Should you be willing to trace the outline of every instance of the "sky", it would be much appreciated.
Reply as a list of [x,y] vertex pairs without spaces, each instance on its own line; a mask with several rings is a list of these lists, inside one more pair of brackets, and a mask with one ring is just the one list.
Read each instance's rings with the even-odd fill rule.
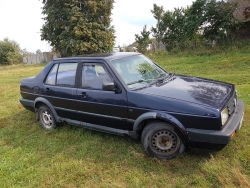
[[[49,51],[52,50],[47,41],[41,41],[40,32],[41,27],[44,23],[43,17],[45,17],[41,14],[43,5],[41,0],[0,0],[0,41],[7,37],[11,40],[15,40],[20,46],[23,50],[25,48],[29,52],[35,52],[39,49],[44,52]],[[112,11],[112,24],[115,28],[116,42],[115,46],[123,46],[128,45],[134,42],[135,34],[139,34],[142,30],[144,25],[147,25],[147,28],[150,28],[156,24],[156,21],[153,16],[150,10],[152,9],[154,3],[159,6],[163,6],[165,10],[172,10],[176,7],[186,7],[187,5],[191,5],[193,0],[117,0]]]

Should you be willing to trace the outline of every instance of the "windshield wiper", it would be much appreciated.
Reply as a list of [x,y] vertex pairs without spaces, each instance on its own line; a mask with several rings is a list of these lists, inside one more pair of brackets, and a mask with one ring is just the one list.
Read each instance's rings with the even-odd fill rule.
[[[143,82],[156,81],[162,81],[167,78],[169,77],[169,75],[165,73],[159,73],[161,74],[157,77],[152,79],[142,79],[128,83],[127,85],[130,85]],[[165,76],[161,78],[162,75],[163,75]]]
[[141,80],[134,81],[127,84],[128,85],[130,85],[138,83],[150,81],[151,80],[147,80],[139,79]]
[[[169,75],[169,74],[164,73],[160,73],[160,75],[156,78],[154,79],[158,81],[162,81],[170,76]],[[162,78],[162,76],[163,76],[163,77]]]
[[159,78],[157,81],[159,82],[156,84],[160,85],[164,83],[167,83],[175,79],[175,73],[170,73],[172,74],[169,74],[162,78]]

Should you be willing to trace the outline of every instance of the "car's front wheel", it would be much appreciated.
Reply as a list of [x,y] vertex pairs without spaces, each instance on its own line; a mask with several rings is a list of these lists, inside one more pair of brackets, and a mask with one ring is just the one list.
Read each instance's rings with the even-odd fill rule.
[[142,145],[146,153],[150,156],[155,157],[161,159],[170,159],[175,157],[183,153],[185,149],[185,145],[184,142],[183,137],[178,129],[170,124],[165,122],[158,121],[154,121],[154,122],[149,123],[143,130],[141,138]]
[[50,130],[55,128],[56,126],[55,118],[54,117],[52,113],[51,112],[51,111],[47,106],[43,105],[39,107],[38,112],[39,121],[42,127],[46,130]]

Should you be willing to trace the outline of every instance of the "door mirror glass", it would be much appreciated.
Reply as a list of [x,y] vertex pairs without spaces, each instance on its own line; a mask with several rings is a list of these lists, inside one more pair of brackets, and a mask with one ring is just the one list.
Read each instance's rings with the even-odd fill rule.
[[104,83],[102,87],[103,90],[106,91],[114,91],[115,87],[113,82],[108,82],[110,83]]

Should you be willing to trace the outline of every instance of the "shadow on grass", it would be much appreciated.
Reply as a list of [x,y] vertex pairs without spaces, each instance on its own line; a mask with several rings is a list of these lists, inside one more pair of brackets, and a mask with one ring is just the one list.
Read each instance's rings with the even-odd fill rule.
[[36,163],[47,166],[53,165],[54,161],[55,162],[70,163],[69,161],[85,161],[86,163],[100,165],[100,167],[118,166],[123,171],[134,169],[141,171],[144,173],[155,173],[164,172],[167,168],[169,173],[179,173],[179,175],[194,173],[198,173],[200,169],[199,164],[210,158],[210,153],[198,150],[193,150],[187,149],[185,153],[175,159],[166,161],[148,157],[143,151],[139,141],[126,136],[123,137],[89,130],[82,128],[69,125],[57,127],[55,130],[49,131],[44,131],[35,119],[35,114],[25,110],[23,110],[7,118],[0,119],[0,134],[3,144],[11,149],[21,148],[20,158],[25,152],[28,152],[30,157],[35,156],[37,157]]

